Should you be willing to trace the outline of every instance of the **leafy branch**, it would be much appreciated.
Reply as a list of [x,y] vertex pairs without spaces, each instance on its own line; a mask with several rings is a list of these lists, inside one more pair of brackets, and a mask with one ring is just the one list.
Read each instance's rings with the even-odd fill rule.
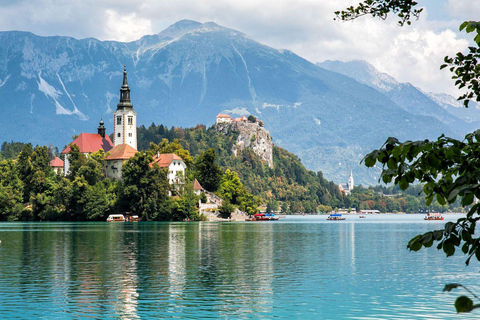
[[468,33],[477,32],[477,33],[474,39],[478,47],[469,47],[469,53],[465,54],[458,52],[454,58],[447,56],[443,59],[445,63],[441,65],[440,70],[450,66],[449,70],[453,73],[452,79],[455,79],[455,85],[460,89],[467,87],[467,92],[461,95],[457,100],[463,100],[464,106],[468,108],[469,101],[474,100],[480,103],[480,66],[478,62],[480,59],[480,22],[470,21],[466,21],[461,24],[459,30],[461,31],[465,30]]
[[436,141],[408,141],[401,143],[395,138],[389,138],[380,150],[375,150],[365,156],[364,162],[367,167],[372,167],[377,163],[382,166],[381,180],[386,183],[392,182],[404,190],[417,181],[422,183],[427,206],[435,199],[442,205],[454,203],[460,197],[463,206],[469,208],[467,215],[456,222],[447,222],[444,229],[428,232],[411,239],[407,247],[413,251],[417,251],[424,247],[430,247],[438,241],[437,249],[443,249],[447,257],[453,255],[457,248],[461,248],[462,252],[467,255],[467,266],[473,256],[480,261],[480,239],[473,237],[477,222],[480,218],[480,203],[474,203],[475,198],[480,198],[480,129],[475,132],[467,135],[463,141],[442,136]]
[[365,15],[370,15],[374,17],[378,17],[385,20],[390,12],[397,15],[399,19],[398,24],[402,27],[405,23],[410,26],[411,22],[410,19],[413,17],[418,19],[420,14],[424,8],[416,9],[413,8],[417,5],[417,1],[407,0],[366,0],[356,6],[357,7],[352,6],[347,8],[343,11],[335,11],[336,16],[335,20],[349,21]]
[[[466,296],[461,296],[457,298],[455,302],[455,306],[457,313],[464,312],[470,312],[476,308],[480,308],[480,304],[475,304],[474,306],[472,299]],[[449,292],[453,289],[460,287],[461,287],[471,294],[472,296],[478,300],[480,300],[480,298],[470,290],[462,285],[461,284],[451,283],[444,286],[443,292]]]

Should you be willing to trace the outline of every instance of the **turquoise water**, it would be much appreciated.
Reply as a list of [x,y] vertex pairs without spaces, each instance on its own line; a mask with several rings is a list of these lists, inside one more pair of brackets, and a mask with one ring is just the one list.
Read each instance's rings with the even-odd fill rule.
[[[434,248],[412,253],[405,249],[407,241],[417,234],[442,226],[443,222],[424,222],[421,215],[378,215],[360,219],[356,216],[347,216],[347,220],[330,222],[323,216],[288,217],[277,222],[243,223],[0,223],[0,318],[11,319],[118,318],[131,319],[186,318],[280,318],[303,319],[477,319],[480,313],[456,315],[453,304],[455,297],[466,293],[460,290],[450,293],[441,292],[445,283],[459,282],[480,293],[478,262],[464,268],[464,257],[460,255],[448,258]],[[457,216],[447,215],[446,220],[456,220]]]

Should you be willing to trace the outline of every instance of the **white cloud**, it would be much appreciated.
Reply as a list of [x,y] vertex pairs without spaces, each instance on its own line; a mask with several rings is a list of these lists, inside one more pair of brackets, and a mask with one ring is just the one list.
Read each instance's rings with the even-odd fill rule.
[[136,40],[140,38],[145,35],[153,33],[150,20],[144,18],[140,18],[134,13],[126,15],[121,15],[117,12],[113,10],[106,10],[106,23],[104,32],[107,38],[114,39],[118,41],[127,42]]
[[207,1],[178,0],[174,1],[158,0],[133,1],[129,0],[65,0],[59,1],[29,0],[0,2],[0,30],[23,30],[42,35],[70,35],[78,38],[95,37],[104,40],[132,41],[146,34],[157,33],[180,19],[190,19],[202,22],[211,21],[243,32],[260,42],[273,47],[288,49],[313,62],[329,59],[342,60],[363,59],[402,81],[407,81],[424,89],[453,93],[454,89],[448,72],[439,70],[443,57],[465,49],[467,42],[459,37],[470,38],[466,35],[455,33],[459,20],[476,19],[480,16],[480,0],[423,0],[419,2],[427,7],[421,18],[413,26],[400,28],[396,24],[398,19],[393,16],[385,21],[368,17],[364,17],[352,22],[333,21],[335,11],[359,2],[355,0],[332,1],[328,0],[264,0],[260,3],[256,0],[227,0]]

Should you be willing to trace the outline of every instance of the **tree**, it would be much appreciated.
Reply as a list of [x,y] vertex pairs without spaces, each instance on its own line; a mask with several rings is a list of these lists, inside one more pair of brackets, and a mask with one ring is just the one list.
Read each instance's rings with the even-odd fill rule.
[[[480,219],[480,203],[474,203],[475,198],[480,198],[480,161],[478,155],[480,151],[480,129],[468,135],[461,141],[442,136],[436,141],[406,141],[402,143],[391,136],[379,150],[375,150],[364,157],[365,166],[372,167],[377,163],[382,167],[381,179],[386,183],[392,182],[404,190],[416,181],[422,182],[427,206],[436,199],[440,205],[453,204],[460,197],[463,206],[469,208],[465,217],[458,219],[457,223],[447,222],[444,229],[432,231],[415,237],[408,242],[408,248],[413,251],[417,251],[424,247],[430,247],[437,241],[437,249],[443,249],[447,256],[453,255],[458,247],[467,257],[466,262],[467,266],[473,257],[480,262],[480,237],[475,237],[476,224]],[[470,100],[480,101],[480,66],[477,61],[480,57],[480,22],[466,21],[460,25],[460,31],[464,30],[468,33],[476,32],[475,40],[477,47],[469,47],[469,54],[457,53],[455,58],[445,57],[445,63],[440,68],[450,67],[456,87],[468,89],[466,93],[460,96],[457,100],[463,100],[466,108]],[[371,15],[385,19],[390,11],[398,15],[400,25],[409,24],[411,16],[418,17],[422,9],[414,9],[418,2],[408,0],[404,1],[394,0],[365,0],[356,7],[351,7],[341,12],[336,12],[337,18],[344,20],[352,20],[363,15]],[[455,301],[456,312],[469,312],[480,306],[474,305],[472,300],[464,295]],[[445,286],[444,292],[462,285],[453,284]]]
[[214,149],[210,148],[203,153],[198,156],[195,162],[195,176],[199,182],[206,190],[214,192],[218,189],[222,175],[222,171],[220,167],[216,162],[216,153]]
[[249,122],[254,123],[257,121],[256,117],[252,115],[249,115],[247,119],[248,119]]
[[67,156],[70,164],[69,169],[68,177],[73,181],[77,175],[77,171],[81,168],[80,167],[86,164],[87,160],[86,156],[82,153],[81,153],[79,148],[76,144],[71,144],[70,146],[71,150],[69,152]]
[[222,205],[219,207],[218,208],[220,215],[222,218],[227,219],[231,217],[231,213],[235,210],[235,207],[227,200],[223,200]]
[[124,189],[123,192],[124,201],[127,205],[127,209],[138,214],[145,220],[170,220],[169,213],[168,193],[170,189],[168,181],[166,169],[161,169],[158,165],[150,166],[153,159],[145,153],[138,152],[134,157],[127,161],[123,168]]
[[274,199],[270,199],[267,203],[267,205],[266,212],[269,213],[275,212],[277,211],[279,206],[278,207],[278,202]]
[[227,169],[224,174],[221,180],[220,186],[218,190],[218,194],[224,199],[228,200],[231,203],[235,205],[239,204],[240,197],[244,195],[246,191],[238,176],[238,174],[234,171]]

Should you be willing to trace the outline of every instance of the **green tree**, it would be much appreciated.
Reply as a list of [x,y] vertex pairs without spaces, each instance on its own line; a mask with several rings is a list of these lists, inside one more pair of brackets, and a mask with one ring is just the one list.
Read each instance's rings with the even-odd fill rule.
[[199,182],[206,190],[214,192],[218,190],[222,176],[222,171],[220,167],[216,162],[216,154],[215,149],[211,148],[198,156],[195,162],[195,176]]
[[77,145],[71,144],[70,146],[71,150],[69,151],[67,155],[70,166],[69,167],[68,177],[73,181],[77,175],[77,171],[84,165],[85,165],[87,161],[87,157],[82,153],[81,153],[79,148]]
[[267,203],[266,212],[269,213],[275,212],[277,211],[279,206],[277,201],[274,199],[270,199]]
[[249,122],[254,123],[257,121],[256,117],[252,115],[249,115],[247,119],[248,119]]
[[[458,247],[467,256],[466,265],[474,258],[480,261],[480,237],[475,237],[475,229],[480,216],[480,203],[474,203],[475,198],[480,198],[480,176],[476,173],[480,172],[480,161],[478,155],[480,151],[480,129],[473,133],[467,135],[463,141],[449,138],[443,135],[435,141],[409,141],[401,142],[394,138],[389,138],[379,150],[375,150],[364,157],[365,165],[372,167],[378,162],[382,167],[381,179],[386,183],[392,182],[405,190],[416,181],[422,182],[427,206],[437,200],[440,205],[453,204],[459,197],[463,206],[469,208],[465,217],[459,219],[456,223],[447,222],[444,229],[432,231],[415,237],[407,244],[410,250],[417,251],[424,247],[430,247],[436,242],[439,250],[443,249],[447,257],[453,255]],[[455,58],[445,57],[445,63],[441,68],[450,67],[456,87],[468,89],[459,98],[467,107],[470,100],[480,101],[480,68],[478,62],[480,58],[480,22],[466,21],[460,25],[460,31],[464,30],[468,33],[475,32],[476,46],[469,47],[469,53],[465,54],[458,52]],[[410,24],[411,16],[417,17],[422,10],[413,8],[417,5],[417,1],[377,0],[365,0],[356,7],[352,6],[341,12],[336,12],[337,17],[343,20],[351,20],[363,15],[377,16],[384,19],[392,12],[400,18],[399,25]],[[472,300],[464,295],[457,299],[455,306],[458,312],[469,312],[480,306],[474,305]],[[454,284],[445,286],[445,292],[462,285]]]
[[124,165],[123,169],[124,189],[123,191],[124,201],[127,205],[127,209],[138,214],[145,220],[166,220],[170,219],[169,212],[168,193],[170,189],[167,177],[167,171],[158,167],[158,165],[150,166],[153,159],[145,153],[139,152]]
[[219,207],[218,208],[220,215],[222,218],[226,219],[230,218],[232,213],[235,209],[235,207],[227,200],[223,200],[222,205]]
[[231,203],[235,205],[239,204],[240,197],[244,195],[246,191],[238,176],[237,172],[227,169],[224,174],[221,180],[219,190],[218,188],[218,193],[222,198],[227,200]]
[[23,183],[19,176],[18,169],[13,160],[0,161],[0,220],[5,220],[12,221],[29,219],[29,216],[22,215],[24,214],[23,205]]

